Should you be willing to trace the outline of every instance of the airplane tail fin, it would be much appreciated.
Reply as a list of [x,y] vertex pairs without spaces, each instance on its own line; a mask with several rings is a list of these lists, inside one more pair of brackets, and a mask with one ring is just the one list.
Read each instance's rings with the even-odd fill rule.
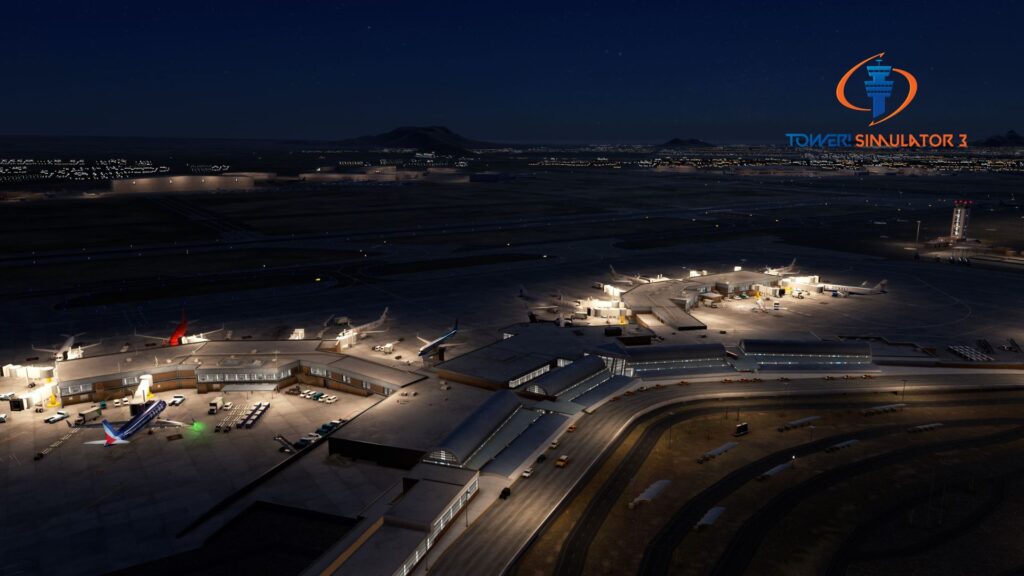
[[874,291],[885,292],[887,288],[887,279],[883,279],[874,287]]
[[105,445],[121,444],[128,443],[128,441],[122,438],[108,421],[104,419],[101,423],[105,434]]
[[380,317],[380,321],[385,321],[388,317],[389,311],[389,307],[385,307]]
[[453,330],[458,330],[459,321],[458,318],[456,318],[453,326]]

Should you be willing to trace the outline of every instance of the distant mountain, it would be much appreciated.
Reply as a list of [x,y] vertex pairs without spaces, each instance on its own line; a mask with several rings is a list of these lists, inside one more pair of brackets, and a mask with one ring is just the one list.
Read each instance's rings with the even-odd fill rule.
[[1024,147],[1024,138],[1018,134],[1013,130],[1009,130],[1005,135],[997,135],[972,143],[973,146],[986,147]]
[[411,148],[420,151],[451,153],[462,153],[478,148],[487,148],[496,147],[495,144],[468,139],[442,126],[414,127],[400,127],[382,134],[368,135],[341,141],[339,145],[360,148]]
[[688,139],[674,138],[658,146],[661,148],[700,148],[713,147],[714,145],[710,143],[697,139],[692,138]]

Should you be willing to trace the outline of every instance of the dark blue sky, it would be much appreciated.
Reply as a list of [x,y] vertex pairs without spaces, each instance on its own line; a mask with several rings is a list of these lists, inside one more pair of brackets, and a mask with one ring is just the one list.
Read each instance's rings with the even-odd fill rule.
[[443,124],[470,137],[499,141],[658,142],[674,136],[702,138],[716,142],[781,141],[785,131],[865,131],[868,118],[839,106],[832,93],[839,78],[855,62],[884,50],[889,63],[914,73],[921,85],[916,101],[898,117],[883,125],[887,131],[967,131],[972,138],[1022,127],[1024,80],[1021,63],[1024,2],[931,2],[694,2],[690,3],[560,2],[236,2],[220,0],[201,3],[19,2],[6,6],[0,45],[5,79],[0,95],[5,112],[0,134],[341,138],[384,131],[399,125]]

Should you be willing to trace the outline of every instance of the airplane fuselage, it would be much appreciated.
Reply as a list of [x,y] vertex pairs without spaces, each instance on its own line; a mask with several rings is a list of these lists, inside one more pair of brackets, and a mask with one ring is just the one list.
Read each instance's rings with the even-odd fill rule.
[[[134,417],[123,425],[116,431],[118,437],[122,440],[126,440],[143,428],[159,415],[167,406],[166,402],[162,400],[158,400],[149,406],[141,413]],[[111,445],[115,443],[113,439],[108,436],[106,445]]]
[[434,340],[426,344],[419,349],[418,356],[421,357],[428,357],[433,355],[442,344],[451,338],[457,333],[457,329],[453,329]]

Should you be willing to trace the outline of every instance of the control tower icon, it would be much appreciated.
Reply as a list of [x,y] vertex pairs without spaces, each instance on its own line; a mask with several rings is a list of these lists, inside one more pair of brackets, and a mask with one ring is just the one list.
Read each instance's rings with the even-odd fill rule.
[[866,69],[871,79],[864,82],[867,94],[872,99],[872,115],[874,120],[885,114],[886,108],[886,100],[892,95],[893,87],[893,81],[887,79],[892,71],[892,66],[882,65],[882,59],[878,58],[875,64],[866,66]]

